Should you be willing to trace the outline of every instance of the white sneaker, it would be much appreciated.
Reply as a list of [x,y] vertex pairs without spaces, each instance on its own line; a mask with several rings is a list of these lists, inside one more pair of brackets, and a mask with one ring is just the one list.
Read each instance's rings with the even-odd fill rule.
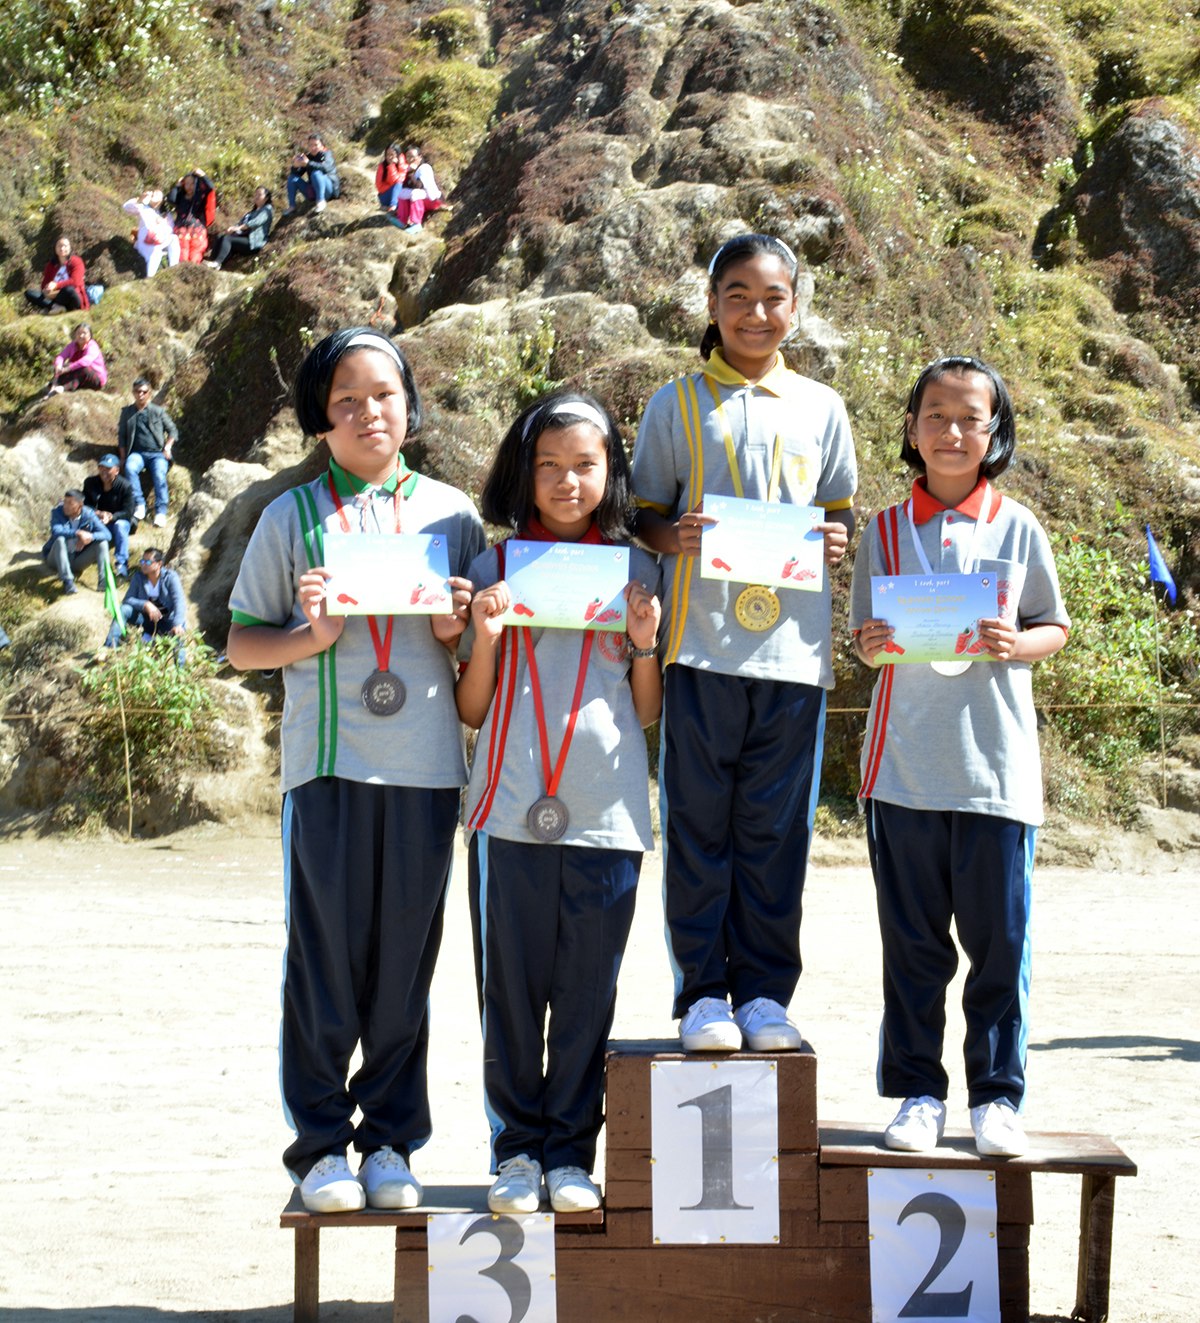
[[405,1159],[390,1146],[385,1146],[370,1154],[361,1164],[358,1179],[365,1193],[367,1206],[377,1209],[408,1209],[417,1207],[423,1198],[423,1188],[412,1174]]
[[1027,1138],[1020,1118],[1015,1108],[1006,1098],[970,1108],[970,1119],[975,1138],[977,1152],[982,1156],[1014,1157],[1022,1155],[1028,1147]]
[[541,1163],[523,1154],[500,1163],[497,1178],[488,1193],[488,1204],[490,1211],[498,1213],[536,1213],[541,1201],[542,1171]]
[[135,508],[134,514],[134,518],[139,521],[144,520],[146,513],[146,508],[144,503],[138,503]]
[[546,1174],[546,1184],[552,1209],[560,1213],[591,1211],[600,1208],[601,1196],[599,1188],[582,1168],[575,1166],[565,1166],[552,1169]]
[[947,1110],[944,1102],[928,1095],[905,1098],[894,1118],[884,1131],[883,1137],[885,1146],[894,1150],[909,1152],[924,1152],[934,1150],[943,1136]]
[[320,214],[324,212],[327,204],[325,200],[321,199],[315,203],[314,210],[316,214]]
[[308,1211],[318,1213],[356,1212],[364,1209],[366,1198],[363,1188],[351,1172],[345,1154],[331,1153],[318,1160],[301,1182],[300,1191],[303,1204]]
[[757,1052],[786,1051],[799,1050],[804,1043],[800,1031],[788,1018],[785,1008],[777,1002],[768,998],[758,997],[738,1008],[733,1017],[748,1049]]
[[164,528],[168,522],[166,513],[156,512],[153,518],[153,526],[156,528]]
[[735,1051],[741,1047],[741,1033],[735,1023],[728,1003],[723,999],[709,997],[700,999],[687,1009],[680,1022],[680,1039],[684,1052],[705,1051]]

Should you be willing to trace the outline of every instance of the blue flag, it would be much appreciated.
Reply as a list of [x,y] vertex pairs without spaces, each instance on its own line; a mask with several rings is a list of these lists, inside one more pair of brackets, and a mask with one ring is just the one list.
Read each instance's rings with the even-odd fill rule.
[[1150,574],[1151,582],[1161,585],[1170,604],[1174,606],[1176,599],[1176,584],[1162,556],[1148,524],[1146,528]]

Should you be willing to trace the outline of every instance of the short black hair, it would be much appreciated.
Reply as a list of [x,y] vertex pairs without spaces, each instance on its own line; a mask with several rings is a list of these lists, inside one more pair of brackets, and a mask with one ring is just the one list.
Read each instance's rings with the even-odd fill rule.
[[1015,416],[1010,395],[1002,378],[996,369],[979,358],[964,355],[942,357],[924,368],[911,389],[905,409],[900,456],[909,467],[923,474],[927,471],[925,461],[909,438],[909,419],[918,413],[925,389],[946,376],[978,373],[988,378],[992,399],[992,415],[989,421],[990,443],[980,468],[980,474],[989,480],[1002,474],[1011,464],[1016,448]]
[[618,428],[610,412],[596,397],[584,392],[561,390],[542,396],[519,415],[501,441],[480,498],[481,513],[488,522],[520,533],[535,513],[533,494],[533,465],[538,437],[546,430],[594,420],[571,405],[583,405],[598,412],[607,422],[604,435],[607,464],[607,480],[604,495],[593,516],[602,536],[610,541],[627,541],[631,535],[633,496],[629,464]]
[[368,326],[355,326],[334,332],[317,344],[306,357],[299,368],[293,390],[293,403],[301,428],[307,436],[318,436],[332,429],[326,411],[334,373],[339,362],[346,354],[372,349],[372,343],[363,343],[368,337],[379,342],[378,349],[396,361],[406,397],[408,419],[406,436],[411,439],[419,432],[423,419],[423,408],[410,365],[400,348],[382,332]]
[[149,379],[144,376],[138,376],[132,383],[131,389],[136,390],[143,387],[153,390],[153,386]]
[[142,553],[139,560],[148,560],[154,563],[161,563],[164,559],[164,554],[162,550],[156,547],[148,547]]
[[[722,278],[729,266],[755,256],[766,255],[778,258],[789,271],[793,295],[797,289],[799,262],[793,250],[782,240],[774,236],[760,233],[745,233],[733,237],[721,245],[709,263],[709,293],[716,294]],[[720,330],[715,321],[709,322],[698,349],[703,360],[708,361],[713,350],[722,346]]]
[[64,499],[68,498],[82,502],[86,499],[83,492],[78,489],[67,489],[64,493]]

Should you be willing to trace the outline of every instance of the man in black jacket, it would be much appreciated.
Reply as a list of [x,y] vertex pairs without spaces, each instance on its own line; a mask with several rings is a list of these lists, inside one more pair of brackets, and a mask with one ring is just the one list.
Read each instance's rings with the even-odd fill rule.
[[84,479],[83,490],[85,502],[108,527],[113,539],[114,571],[117,578],[128,578],[129,537],[137,526],[135,494],[131,482],[120,473],[120,461],[115,454],[105,454],[99,459],[97,474]]
[[176,425],[164,408],[151,402],[152,385],[145,377],[138,377],[132,385],[134,402],[122,409],[118,423],[118,452],[126,476],[134,487],[136,498],[135,517],[140,520],[146,514],[141,485],[141,474],[146,467],[150,469],[155,497],[154,524],[156,528],[164,527],[168,518],[168,500],[167,473],[178,434]]

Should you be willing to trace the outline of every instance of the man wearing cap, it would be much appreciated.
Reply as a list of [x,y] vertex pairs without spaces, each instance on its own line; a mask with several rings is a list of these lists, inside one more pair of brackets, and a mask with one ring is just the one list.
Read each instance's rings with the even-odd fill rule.
[[128,557],[130,533],[137,528],[136,503],[132,483],[120,473],[120,459],[110,452],[99,459],[97,474],[84,479],[83,490],[85,503],[109,529],[112,536],[115,574],[122,579],[128,577]]
[[134,487],[137,500],[135,512],[137,519],[145,518],[140,475],[146,467],[150,469],[155,497],[154,528],[164,527],[168,517],[167,471],[172,459],[172,450],[178,436],[176,425],[164,408],[151,402],[152,385],[145,377],[138,377],[133,384],[133,403],[123,408],[118,421],[118,452],[126,476]]
[[[65,492],[62,504],[54,508],[50,517],[50,536],[42,550],[43,559],[58,574],[66,594],[76,593],[75,577],[78,571],[90,564],[107,561],[111,532],[85,504],[82,491],[69,489]],[[104,576],[101,569],[101,588]]]

